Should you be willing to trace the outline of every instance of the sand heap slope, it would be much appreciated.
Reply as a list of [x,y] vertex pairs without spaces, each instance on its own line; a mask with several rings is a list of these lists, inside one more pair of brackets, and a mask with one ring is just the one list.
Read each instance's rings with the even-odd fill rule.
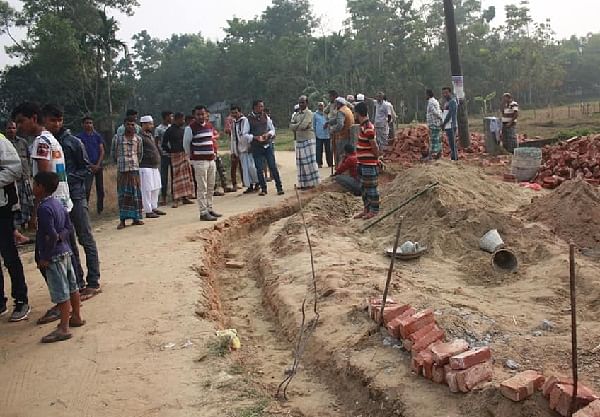
[[595,187],[583,180],[575,180],[564,183],[552,193],[539,198],[534,199],[533,203],[525,210],[525,214],[530,220],[541,222],[551,227],[555,234],[566,240],[572,240],[581,247],[588,248],[595,248],[600,246],[600,194]]

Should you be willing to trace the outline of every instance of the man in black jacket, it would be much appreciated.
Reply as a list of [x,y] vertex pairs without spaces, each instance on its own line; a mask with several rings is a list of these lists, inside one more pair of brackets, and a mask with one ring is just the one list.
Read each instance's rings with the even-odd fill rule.
[[[78,266],[74,265],[82,300],[88,299],[100,293],[100,272],[98,252],[95,240],[93,235],[89,216],[85,182],[90,172],[90,164],[83,143],[68,130],[64,128],[63,110],[54,105],[46,105],[42,110],[44,117],[44,125],[57,139],[61,145],[64,153],[70,196],[74,206],[70,213],[70,219],[74,226],[79,243],[83,246],[86,257],[87,274],[86,283],[83,278],[83,271],[79,261],[79,268],[81,272],[77,272]],[[76,241],[72,241],[71,245],[74,253],[78,253]]]

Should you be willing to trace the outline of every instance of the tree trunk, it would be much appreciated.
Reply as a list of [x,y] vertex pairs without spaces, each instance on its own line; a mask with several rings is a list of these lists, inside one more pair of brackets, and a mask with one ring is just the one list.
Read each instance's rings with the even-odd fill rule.
[[110,120],[111,126],[111,134],[114,134],[115,130],[115,123],[113,115],[112,94],[112,63],[110,55],[110,50],[106,51],[107,57],[107,69],[106,67],[107,75],[107,96],[108,112]]

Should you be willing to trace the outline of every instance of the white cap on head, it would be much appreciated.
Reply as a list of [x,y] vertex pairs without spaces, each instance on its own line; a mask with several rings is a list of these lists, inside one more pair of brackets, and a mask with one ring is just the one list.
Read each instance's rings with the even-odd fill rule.
[[342,97],[337,97],[335,101],[340,104],[345,105],[347,100]]
[[353,99],[355,99],[353,95],[348,95],[346,99],[346,100],[351,102],[355,100]]
[[140,122],[143,123],[153,123],[153,120],[152,116],[148,115],[141,117]]
[[318,106],[323,106],[326,104],[324,102],[320,102],[319,101]]
[[364,94],[358,94],[356,98],[357,100],[357,101],[361,102],[365,100],[365,98]]

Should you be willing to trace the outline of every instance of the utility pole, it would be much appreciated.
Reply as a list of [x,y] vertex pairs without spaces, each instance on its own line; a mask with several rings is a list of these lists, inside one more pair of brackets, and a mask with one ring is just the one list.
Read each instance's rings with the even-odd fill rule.
[[[455,20],[454,8],[452,0],[444,0],[444,7],[445,21],[450,57],[452,76],[463,76],[460,60],[457,36],[457,30]],[[459,99],[458,114],[458,127],[461,146],[464,148],[470,148],[470,139],[468,121],[468,115],[465,98]]]

